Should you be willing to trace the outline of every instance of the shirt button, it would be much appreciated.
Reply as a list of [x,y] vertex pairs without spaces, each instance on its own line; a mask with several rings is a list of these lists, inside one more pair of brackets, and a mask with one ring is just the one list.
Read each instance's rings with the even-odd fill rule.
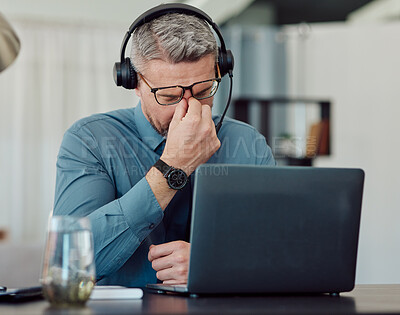
[[149,225],[149,229],[153,229],[155,225],[156,224],[152,223]]

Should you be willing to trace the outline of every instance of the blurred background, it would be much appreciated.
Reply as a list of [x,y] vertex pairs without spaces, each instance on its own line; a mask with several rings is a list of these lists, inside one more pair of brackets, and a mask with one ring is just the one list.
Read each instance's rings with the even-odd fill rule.
[[[235,57],[233,101],[228,115],[251,123],[265,134],[280,165],[310,165],[322,167],[360,167],[366,171],[356,283],[400,283],[400,167],[398,162],[400,143],[398,139],[400,108],[400,0],[188,0],[183,2],[196,6],[208,13],[221,27],[227,45]],[[112,66],[119,60],[120,46],[125,32],[138,15],[161,2],[152,0],[68,0],[0,0],[0,11],[14,28],[21,42],[21,51],[13,64],[0,74],[0,284],[5,282],[6,273],[14,280],[12,268],[24,258],[40,260],[45,239],[48,218],[53,206],[57,154],[65,130],[76,120],[94,113],[135,106],[138,100],[134,92],[115,87],[112,76]],[[225,105],[229,80],[225,78],[216,98],[214,112],[219,114]],[[26,278],[22,284],[14,281],[14,285],[27,285]],[[15,251],[14,260],[8,256]]]

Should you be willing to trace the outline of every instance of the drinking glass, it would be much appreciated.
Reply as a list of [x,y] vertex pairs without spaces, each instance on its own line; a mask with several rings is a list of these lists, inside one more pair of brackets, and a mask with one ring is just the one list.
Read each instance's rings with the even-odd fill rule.
[[49,223],[48,234],[44,258],[41,281],[45,298],[54,306],[60,307],[71,306],[83,306],[89,298],[95,283],[95,268],[92,233],[89,219],[84,217],[62,216],[55,216],[50,219]]

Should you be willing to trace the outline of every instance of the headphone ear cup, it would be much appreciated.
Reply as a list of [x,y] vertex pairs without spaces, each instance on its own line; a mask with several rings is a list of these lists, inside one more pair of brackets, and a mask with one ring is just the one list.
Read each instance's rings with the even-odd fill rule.
[[113,71],[114,80],[117,86],[121,86],[127,89],[135,89],[137,86],[137,75],[131,63],[130,58],[125,58],[124,62],[116,62],[114,66]]
[[232,53],[231,50],[227,50],[226,52],[223,52],[219,46],[218,48],[218,65],[220,70],[221,76],[222,77],[228,73],[228,72],[233,71],[234,65],[234,58]]

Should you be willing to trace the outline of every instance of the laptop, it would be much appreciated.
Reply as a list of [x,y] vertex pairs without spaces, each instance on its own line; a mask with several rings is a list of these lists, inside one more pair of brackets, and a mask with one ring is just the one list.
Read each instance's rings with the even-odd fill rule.
[[364,179],[364,172],[360,169],[321,168],[305,167],[277,167],[238,165],[204,164],[195,171],[191,228],[191,251],[187,285],[148,284],[147,287],[161,292],[176,292],[194,295],[210,294],[291,293],[323,293],[338,294],[342,292],[350,291],[354,288],[359,229]]

